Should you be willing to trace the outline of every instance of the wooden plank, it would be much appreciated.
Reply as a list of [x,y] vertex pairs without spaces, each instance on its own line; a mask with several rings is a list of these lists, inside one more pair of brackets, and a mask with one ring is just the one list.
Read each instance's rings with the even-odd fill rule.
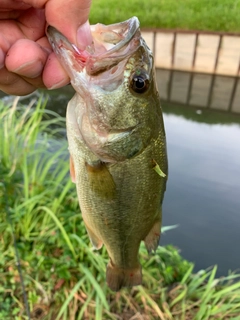
[[212,73],[214,70],[214,68],[216,60],[217,51],[220,39],[221,38],[217,35],[207,35],[199,34],[198,38],[197,49],[195,64],[194,69],[195,72],[201,72]]
[[240,56],[240,37],[229,36],[225,35],[222,39],[222,42],[220,50],[218,63],[216,71],[217,74],[233,75],[237,75],[239,66]]
[[155,53],[155,66],[159,68],[171,68],[172,62],[172,51],[174,35],[173,33],[158,33],[156,34]]
[[232,108],[232,110],[230,111],[240,113],[240,78],[238,81],[237,87],[234,98]]
[[154,36],[153,32],[148,32],[145,31],[141,32],[143,38],[146,42],[151,51],[153,52],[154,48]]
[[214,84],[211,99],[211,103],[210,108],[215,109],[223,110],[227,111],[229,108],[232,90],[233,90],[234,82],[234,78],[227,77],[221,76],[216,76]]
[[170,101],[178,102],[181,103],[185,104],[187,103],[188,91],[190,83],[190,79],[191,75],[190,73],[181,72],[177,71],[173,71],[173,76],[171,88],[171,92]]
[[172,70],[157,69],[156,72],[156,79],[157,85],[160,95],[160,99],[164,100],[168,100],[168,95],[170,78]]
[[192,69],[192,65],[194,54],[194,50],[195,44],[196,34],[177,34],[176,39],[175,55],[174,62],[174,68],[180,70],[190,70]]
[[209,94],[212,77],[212,75],[204,74],[193,74],[192,91],[191,89],[189,105],[190,104],[191,105],[203,107],[207,107]]

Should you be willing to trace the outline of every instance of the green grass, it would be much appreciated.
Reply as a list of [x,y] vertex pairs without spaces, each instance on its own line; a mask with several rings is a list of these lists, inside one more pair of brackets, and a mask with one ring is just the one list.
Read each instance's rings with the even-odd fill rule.
[[159,28],[169,28],[191,30],[191,29],[198,30],[223,31],[232,32],[240,32],[240,0],[152,0],[145,1],[133,0],[124,0],[120,1],[110,0],[93,0],[90,17],[90,22],[93,24],[100,22],[106,24],[114,23],[126,20],[127,19],[134,15],[138,17],[141,23],[141,27],[150,28],[148,27]]
[[44,109],[45,102],[40,100],[23,107],[16,100],[11,107],[0,102],[0,248],[0,319],[9,320],[20,320],[28,319],[24,302],[23,288],[16,264],[16,253],[14,249],[14,236],[20,261],[24,284],[32,320],[46,319],[57,320],[146,319],[182,320],[189,319],[239,319],[240,309],[240,286],[239,275],[232,275],[216,280],[216,267],[193,274],[193,264],[183,259],[176,248],[171,246],[160,247],[155,254],[149,257],[143,245],[140,249],[140,258],[143,269],[143,286],[123,290],[117,293],[112,293],[105,283],[105,270],[108,259],[105,248],[99,251],[93,251],[86,233],[79,209],[75,187],[71,182],[69,176],[67,142],[61,133],[64,126],[64,119]]

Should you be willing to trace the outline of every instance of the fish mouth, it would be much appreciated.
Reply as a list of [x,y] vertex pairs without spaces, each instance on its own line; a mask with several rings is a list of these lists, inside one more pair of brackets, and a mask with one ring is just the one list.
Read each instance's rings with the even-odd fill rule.
[[90,76],[96,75],[112,68],[127,58],[135,52],[140,45],[141,37],[139,26],[139,21],[137,17],[132,17],[132,18],[123,22],[106,26],[102,24],[91,25],[91,30],[93,41],[92,45],[87,47],[83,50],[79,49],[75,45],[70,43],[66,37],[61,34],[58,30],[51,26],[47,27],[47,35],[55,53],[61,61],[63,66],[71,79],[74,79],[79,73],[84,71],[86,73]]

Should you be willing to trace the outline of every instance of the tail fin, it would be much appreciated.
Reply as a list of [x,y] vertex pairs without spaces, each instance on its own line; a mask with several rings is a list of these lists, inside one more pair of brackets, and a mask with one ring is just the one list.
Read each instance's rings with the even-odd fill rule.
[[119,268],[118,267],[113,265],[111,261],[110,261],[107,267],[106,275],[107,283],[110,289],[114,291],[118,291],[123,287],[129,287],[142,284],[142,275],[141,266],[134,268],[129,269]]

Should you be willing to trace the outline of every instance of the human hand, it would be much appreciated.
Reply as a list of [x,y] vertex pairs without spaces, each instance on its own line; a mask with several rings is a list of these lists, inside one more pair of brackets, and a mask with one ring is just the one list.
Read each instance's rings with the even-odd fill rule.
[[70,82],[69,77],[61,66],[52,50],[45,33],[46,24],[53,26],[66,36],[70,41],[79,47],[83,48],[90,44],[92,40],[88,19],[91,4],[91,0],[20,0],[0,0],[0,89],[6,93],[16,95],[25,95],[34,91],[38,88],[46,88],[50,89],[62,87]]

